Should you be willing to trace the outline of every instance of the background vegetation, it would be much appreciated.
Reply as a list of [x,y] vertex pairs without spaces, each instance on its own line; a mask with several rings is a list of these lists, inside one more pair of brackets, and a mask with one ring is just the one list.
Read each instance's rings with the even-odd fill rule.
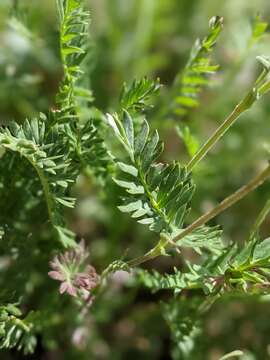
[[[121,85],[146,76],[154,79],[159,78],[162,85],[159,96],[155,97],[156,105],[147,113],[150,126],[158,129],[165,144],[164,160],[175,159],[185,163],[190,157],[176,125],[188,124],[197,142],[201,145],[234,107],[255,79],[258,72],[256,55],[269,54],[269,31],[257,39],[252,32],[255,17],[259,11],[264,22],[269,22],[270,10],[268,0],[227,0],[221,1],[199,0],[91,0],[85,2],[91,13],[90,35],[88,42],[89,51],[83,62],[84,74],[81,83],[92,91],[93,101],[90,108],[81,115],[86,118],[99,115],[97,108],[104,112],[111,112],[118,108]],[[167,294],[152,295],[124,273],[113,276],[109,287],[83,321],[77,319],[77,309],[67,296],[59,299],[56,284],[49,278],[40,278],[39,263],[35,264],[35,254],[38,250],[46,257],[46,243],[42,242],[39,250],[22,239],[23,257],[19,257],[14,278],[11,270],[0,278],[0,288],[12,291],[15,284],[6,285],[10,278],[16,282],[16,300],[27,291],[29,300],[22,307],[41,312],[40,322],[45,334],[38,338],[35,355],[27,355],[26,359],[137,359],[140,355],[145,359],[169,359],[171,344],[169,326],[160,314],[159,301],[166,300]],[[58,20],[54,0],[1,0],[0,7],[0,120],[4,126],[14,120],[20,123],[56,106],[55,97],[63,72],[59,52]],[[239,120],[194,173],[197,189],[192,204],[191,221],[233,192],[260,170],[269,157],[270,115],[269,97],[267,95]],[[97,179],[87,172],[80,176],[72,192],[78,199],[75,209],[66,211],[69,225],[79,238],[84,238],[90,250],[92,263],[99,273],[111,262],[126,255],[134,257],[147,251],[155,241],[155,235],[118,210],[120,190],[112,181],[106,180],[106,192]],[[270,355],[269,297],[231,297],[216,303],[205,316],[202,333],[198,338],[193,359],[218,359],[225,353],[237,349],[246,349],[243,359],[268,359]],[[168,114],[160,104],[167,104],[170,99],[170,87],[187,62],[191,48],[197,37],[202,38],[209,32],[208,22],[211,17],[218,14],[224,18],[224,26],[212,54],[213,62],[221,67],[212,77],[210,85],[199,96],[199,105],[184,116]],[[265,184],[234,207],[218,216],[211,224],[220,224],[225,231],[225,241],[231,239],[236,243],[243,244],[251,226],[270,194],[269,184]],[[0,199],[1,207],[9,208],[10,215],[25,200],[19,188],[11,197],[5,195]],[[144,266],[170,272],[166,258],[160,258]],[[0,271],[7,266],[6,242],[0,244]],[[6,189],[21,176],[20,172],[13,173],[6,164],[9,177],[6,181]],[[1,359],[21,359],[23,354],[2,350]],[[37,211],[29,210],[34,223],[45,210],[41,205]],[[269,222],[267,219],[261,231],[264,237],[269,236]],[[53,314],[45,312],[47,301],[55,308]],[[197,256],[187,250],[185,255],[193,261]],[[18,250],[11,239],[10,252]],[[172,262],[180,266],[176,255]]]

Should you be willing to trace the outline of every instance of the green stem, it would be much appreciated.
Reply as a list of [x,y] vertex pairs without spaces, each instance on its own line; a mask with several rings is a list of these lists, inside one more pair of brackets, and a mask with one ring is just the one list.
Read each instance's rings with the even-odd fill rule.
[[166,236],[162,235],[161,241],[151,250],[144,255],[129,261],[128,265],[132,267],[137,266],[145,262],[153,259],[163,254],[166,247],[176,247],[181,246],[175,243],[179,241],[199,227],[203,225],[239,201],[262,184],[266,179],[270,177],[270,165],[268,165],[265,170],[260,173],[247,184],[242,187],[234,193],[228,197],[224,199],[221,203],[211,210],[205,214],[200,217],[183,231],[172,239],[170,239]]
[[197,165],[207,154],[212,148],[221,138],[235,122],[239,118],[241,114],[249,109],[256,100],[255,91],[251,90],[244,98],[234,109],[232,112],[224,121],[207,141],[199,150],[190,161],[187,166],[187,171],[191,171],[195,165]]
[[155,247],[145,254],[141,256],[131,260],[127,262],[128,266],[133,267],[135,267],[143,263],[151,260],[161,255],[161,254],[158,250],[157,252],[157,247]]
[[270,198],[266,203],[265,205],[259,214],[253,226],[252,227],[250,234],[250,239],[253,239],[256,235],[258,232],[260,227],[264,221],[266,217],[270,211]]
[[53,220],[53,203],[50,192],[49,184],[41,169],[37,166],[36,165],[30,158],[26,157],[26,158],[30,163],[33,167],[37,173],[41,183],[43,190],[47,207],[49,218],[50,221],[53,226],[54,221]]
[[153,259],[161,255],[166,255],[165,249],[170,240],[168,236],[166,234],[162,233],[160,235],[160,239],[157,245],[148,252],[142,256],[138,257],[127,262],[128,266],[133,267],[137,266],[145,262]]
[[268,165],[265,170],[260,173],[247,184],[243,186],[233,194],[226,198],[218,205],[214,208],[205,214],[200,217],[194,222],[190,225],[182,232],[171,240],[173,244],[174,243],[182,239],[190,233],[199,227],[203,225],[227,209],[239,201],[262,184],[270,175],[270,165]]

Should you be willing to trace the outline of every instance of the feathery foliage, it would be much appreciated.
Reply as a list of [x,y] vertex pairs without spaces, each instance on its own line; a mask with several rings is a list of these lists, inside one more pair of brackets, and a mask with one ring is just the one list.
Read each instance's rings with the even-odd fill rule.
[[[131,54],[132,39],[127,35],[128,47],[118,48],[115,40],[111,54],[104,30],[102,44],[94,50],[103,57],[101,62],[87,58],[89,14],[83,1],[75,0],[56,0],[59,24],[59,53],[62,66],[62,77],[53,110],[48,109],[35,118],[13,121],[9,115],[0,126],[0,308],[0,349],[13,356],[13,349],[28,354],[40,349],[46,353],[52,351],[62,356],[60,348],[68,348],[71,358],[108,357],[112,346],[116,357],[125,358],[130,354],[129,346],[134,347],[136,358],[149,349],[146,357],[160,356],[164,341],[159,341],[161,347],[152,351],[152,344],[167,337],[160,321],[163,316],[171,332],[173,343],[172,359],[200,359],[209,354],[201,350],[214,338],[203,332],[210,308],[215,302],[236,297],[248,299],[266,299],[270,289],[270,238],[260,229],[269,211],[269,201],[259,215],[246,243],[240,246],[236,242],[240,234],[231,230],[238,227],[234,219],[229,223],[233,241],[223,241],[221,228],[215,223],[207,224],[217,216],[256,189],[270,177],[270,165],[248,183],[198,218],[194,218],[204,207],[204,201],[216,201],[210,190],[212,180],[194,196],[196,178],[199,185],[210,178],[198,172],[194,178],[191,170],[199,163],[239,116],[270,90],[270,60],[265,56],[256,57],[264,69],[231,113],[203,146],[198,151],[199,143],[187,126],[178,128],[178,134],[183,138],[192,161],[186,165],[170,159],[178,157],[173,136],[169,138],[167,150],[160,139],[168,135],[170,122],[157,123],[165,113],[173,111],[175,116],[184,117],[199,104],[198,99],[203,88],[209,84],[209,76],[217,71],[218,65],[212,65],[211,54],[223,27],[223,18],[216,16],[210,20],[208,35],[195,43],[186,66],[176,77],[175,84],[167,92],[171,99],[159,93],[160,81],[144,78],[123,85],[115,114],[113,108],[118,90],[113,87],[121,78],[120,70],[112,76],[110,67],[125,65],[125,53]],[[147,0],[134,3],[133,9],[140,11],[135,39],[141,41],[145,11],[147,20],[171,8],[172,1]],[[160,43],[155,43],[158,32],[153,25],[153,32],[143,47],[157,51],[157,57],[142,59],[149,68],[155,63],[161,65],[160,69],[154,66],[151,73],[163,76],[172,73],[162,71],[164,60],[158,57]],[[27,52],[27,44],[32,41],[32,33],[14,20],[14,26],[25,35],[17,41],[18,55]],[[252,30],[249,46],[259,41],[266,32],[267,23],[256,17]],[[17,70],[14,59],[7,62],[4,72],[16,84]],[[82,235],[89,244],[98,272],[88,259],[89,253],[84,241],[78,242]],[[83,86],[92,75],[90,81],[101,109],[94,106],[92,90]],[[131,330],[132,346],[126,341],[114,346],[120,333],[122,339]],[[133,259],[132,252],[141,252],[151,239],[152,249]],[[158,301],[162,306],[149,306],[149,297],[144,288],[156,294],[150,301]],[[110,36],[122,37],[122,33],[110,23]],[[227,192],[227,185],[234,186],[228,178],[228,184],[219,188],[219,199]],[[128,244],[130,260],[126,262],[122,247]],[[95,78],[102,72],[104,76],[99,87]],[[223,355],[224,359],[242,353],[237,351]],[[107,7],[115,11],[116,3],[110,0]],[[239,144],[242,134],[238,135],[232,145]],[[123,15],[116,10],[117,24]],[[129,214],[134,221],[130,221],[120,212]],[[149,262],[163,255],[163,261]],[[149,229],[139,227],[136,223],[148,225]],[[191,201],[194,212],[189,216]],[[226,218],[222,227],[226,229],[228,222]],[[114,336],[107,334],[108,325]],[[227,352],[228,343],[220,353]],[[127,2],[123,14],[131,5]],[[133,22],[127,17],[124,24]],[[91,72],[94,66],[101,71]],[[149,111],[154,105],[156,111]]]
[[155,291],[169,289],[177,293],[183,290],[189,290],[201,288],[207,294],[220,295],[225,291],[236,291],[253,294],[254,293],[267,293],[269,289],[270,242],[269,238],[262,241],[256,240],[252,240],[244,248],[240,249],[235,246],[231,246],[227,248],[219,255],[207,260],[201,265],[191,264],[187,261],[188,268],[188,272],[181,272],[176,269],[174,274],[167,274],[163,275],[156,272],[141,271],[137,272],[141,282],[147,287]]
[[22,314],[16,304],[8,304],[4,306],[0,306],[0,349],[10,349],[15,348],[18,350],[22,350],[24,354],[33,353],[37,341],[35,336],[33,333],[33,326],[31,320],[32,315],[30,314],[26,317],[22,319]]
[[54,121],[65,123],[76,119],[77,114],[76,109],[76,97],[79,96],[91,101],[92,99],[92,93],[87,89],[83,89],[78,86],[77,83],[82,74],[81,64],[86,53],[86,43],[88,35],[89,18],[90,16],[88,11],[84,10],[79,0],[57,0],[57,4],[60,26],[60,53],[63,67],[64,75],[56,100],[57,109],[54,113],[56,119]]
[[178,75],[175,81],[175,93],[173,107],[174,113],[178,116],[185,116],[191,108],[195,108],[199,105],[198,98],[202,88],[209,84],[209,75],[215,73],[220,66],[211,64],[210,55],[213,48],[222,29],[223,21],[222,17],[217,16],[210,19],[209,25],[210,31],[208,35],[201,40],[197,39],[191,51],[189,59],[183,72]]
[[120,104],[122,108],[128,110],[128,111],[133,110],[139,110],[143,111],[152,105],[149,104],[149,100],[152,96],[157,95],[160,88],[160,83],[158,78],[155,82],[151,80],[146,78],[146,77],[140,80],[136,80],[128,87],[126,83],[123,86],[120,97]]
[[6,150],[14,152],[28,161],[35,170],[40,182],[45,200],[47,205],[49,219],[64,246],[69,246],[74,244],[74,236],[71,231],[65,229],[61,212],[61,206],[74,207],[74,199],[67,195],[67,190],[70,184],[75,182],[75,174],[68,161],[65,146],[65,142],[63,136],[55,131],[45,142],[46,124],[46,117],[42,115],[37,119],[30,121],[26,120],[23,125],[19,125],[14,122],[8,127],[0,129],[0,146]]
[[159,140],[159,136],[157,131],[151,134],[147,121],[145,120],[138,134],[134,134],[133,120],[128,112],[124,110],[122,123],[117,114],[113,116],[109,114],[107,116],[108,122],[114,131],[115,135],[123,145],[130,158],[127,162],[117,162],[118,166],[121,171],[122,177],[113,179],[117,185],[125,189],[128,194],[123,200],[123,205],[117,207],[123,212],[131,213],[132,217],[142,224],[147,224],[151,230],[161,233],[171,234],[177,229],[181,229],[189,208],[190,201],[194,192],[194,186],[192,183],[190,175],[179,163],[166,164],[158,163],[157,161],[163,150],[163,143]]
[[222,234],[222,230],[218,226],[214,227],[203,226],[195,230],[179,242],[181,246],[188,247],[192,248],[200,254],[201,254],[201,249],[206,249],[214,254],[219,254],[222,250],[224,246],[221,238]]
[[108,169],[110,159],[101,136],[98,129],[98,125],[92,120],[88,120],[84,124],[80,124],[80,113],[79,109],[87,108],[92,100],[92,93],[89,89],[79,86],[79,81],[83,74],[82,65],[83,60],[87,52],[87,45],[89,21],[90,16],[89,12],[84,9],[80,1],[76,0],[57,0],[57,6],[59,15],[60,29],[60,52],[64,74],[56,99],[57,110],[53,111],[52,116],[52,124],[65,124],[64,131],[69,142],[69,146],[71,151],[73,150],[73,155],[81,165],[81,169],[86,169],[93,168],[93,173],[104,177]]
[[196,355],[200,351],[196,347],[196,341],[198,337],[201,333],[201,323],[198,317],[198,309],[200,305],[200,299],[194,299],[190,301],[189,299],[173,299],[168,303],[162,303],[162,313],[166,322],[169,326],[173,341],[175,345],[172,351],[172,355],[173,359],[190,359],[194,358],[194,351]]
[[68,145],[73,158],[73,162],[79,164],[79,171],[88,170],[92,173],[98,178],[103,179],[107,176],[112,159],[106,148],[104,141],[99,133],[98,126],[94,120],[89,120],[82,124],[78,124],[75,126],[71,126],[66,124],[63,131],[67,139]]

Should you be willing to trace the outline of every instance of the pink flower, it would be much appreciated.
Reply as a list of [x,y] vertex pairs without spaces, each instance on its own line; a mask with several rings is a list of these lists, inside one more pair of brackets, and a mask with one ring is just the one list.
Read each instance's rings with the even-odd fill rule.
[[47,274],[53,279],[61,282],[59,290],[60,294],[66,293],[74,297],[80,297],[85,300],[87,299],[89,301],[91,297],[90,291],[96,287],[99,281],[99,276],[96,271],[94,267],[86,263],[88,256],[83,240],[76,248],[66,252],[58,255],[50,262],[50,267],[53,269]]
[[77,296],[77,293],[75,287],[71,284],[66,281],[65,281],[61,283],[59,291],[61,295],[62,294],[66,292],[70,295],[73,296]]
[[65,279],[64,275],[57,271],[50,271],[48,274],[51,278],[55,280],[64,281]]

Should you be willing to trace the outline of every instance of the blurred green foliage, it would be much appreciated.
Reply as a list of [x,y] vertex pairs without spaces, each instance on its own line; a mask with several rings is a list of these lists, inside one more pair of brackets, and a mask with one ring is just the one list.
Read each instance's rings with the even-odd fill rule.
[[[248,1],[244,0],[87,0],[92,20],[90,29],[89,52],[83,63],[85,73],[82,82],[92,89],[94,96],[93,107],[90,112],[96,114],[95,106],[105,112],[117,107],[123,82],[129,83],[146,75],[154,79],[159,77],[162,85],[160,97],[155,101],[163,103],[170,94],[169,89],[178,73],[183,69],[189,56],[189,52],[196,38],[203,37],[208,30],[208,21],[214,14],[224,17],[224,28],[212,56],[221,69],[212,77],[211,86],[200,94],[200,106],[195,109],[184,119],[151,109],[151,121],[159,130],[166,145],[164,158],[186,161],[189,155],[181,138],[175,130],[176,125],[187,124],[197,143],[202,143],[239,101],[257,75],[255,57],[263,53],[270,56],[268,31],[257,43],[252,44],[252,23],[259,11],[264,21],[269,22],[270,12],[269,0]],[[55,298],[58,315],[43,314],[41,321],[49,330],[37,349],[38,359],[137,359],[140,355],[145,359],[169,359],[169,346],[168,329],[159,312],[157,302],[145,291],[131,284],[123,286],[124,279],[119,276],[113,279],[113,285],[102,298],[98,300],[94,311],[83,325],[78,326],[75,334],[72,329],[76,326],[75,315],[76,309],[64,298],[60,305]],[[54,0],[2,0],[0,4],[0,120],[2,125],[14,120],[19,122],[55,106],[54,100],[62,74],[58,40],[58,28]],[[241,118],[194,173],[198,190],[192,204],[193,210],[192,217],[199,215],[242,185],[251,174],[262,168],[262,162],[269,158],[270,138],[269,116],[270,112],[269,97],[265,97]],[[105,196],[96,183],[81,175],[74,189],[74,193],[78,198],[78,203],[74,211],[67,214],[73,230],[89,244],[92,259],[99,271],[114,259],[122,257],[125,249],[129,248],[130,254],[141,254],[153,244],[154,236],[117,209],[120,190],[110,182],[109,196]],[[269,332],[269,297],[259,303],[253,298],[244,301],[234,298],[216,304],[207,316],[203,335],[198,334],[200,347],[193,359],[217,359],[225,353],[237,348],[247,349],[245,360],[270,358]],[[226,236],[236,242],[242,243],[246,237],[251,225],[270,194],[269,184],[265,184],[257,191],[213,221],[212,225],[221,224],[226,231]],[[32,295],[32,305],[46,308],[47,297],[57,297],[57,293],[49,292],[53,285],[50,281],[47,294]],[[2,352],[1,359],[22,359],[21,355],[10,352]],[[41,280],[35,273],[28,285],[30,294],[33,286],[39,286]],[[165,260],[155,260],[155,266],[162,270],[168,270]],[[269,237],[269,219],[262,229],[262,234]]]

